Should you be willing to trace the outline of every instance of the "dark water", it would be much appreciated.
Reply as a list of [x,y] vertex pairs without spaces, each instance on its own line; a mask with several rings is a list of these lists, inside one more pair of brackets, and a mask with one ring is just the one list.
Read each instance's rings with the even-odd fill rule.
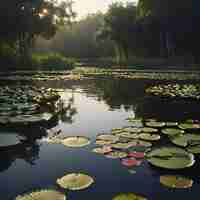
[[[69,200],[110,200],[119,193],[124,192],[134,192],[146,196],[150,200],[174,200],[178,199],[185,200],[195,200],[199,199],[200,191],[200,164],[198,161],[192,168],[182,171],[173,172],[152,167],[146,162],[136,168],[137,174],[130,174],[127,169],[120,164],[120,160],[113,160],[95,154],[91,152],[97,134],[110,132],[111,128],[118,128],[130,125],[124,120],[130,116],[149,118],[154,118],[161,120],[179,121],[190,118],[196,119],[200,119],[200,104],[196,101],[182,101],[153,98],[145,95],[144,90],[147,86],[158,83],[157,81],[134,80],[115,80],[102,79],[98,80],[87,80],[79,82],[63,82],[55,81],[30,83],[36,85],[67,89],[63,96],[66,101],[67,112],[63,113],[59,118],[46,125],[39,125],[24,127],[0,128],[0,133],[9,132],[17,133],[20,135],[26,135],[27,141],[24,143],[9,149],[0,150],[0,200],[12,200],[18,195],[34,190],[49,188],[57,188],[56,183],[56,179],[61,177],[67,173],[80,172],[86,173],[95,178],[95,184],[86,190],[75,192],[66,191]],[[52,144],[48,144],[43,140],[47,135],[47,129],[52,128],[61,129],[65,136],[80,135],[91,137],[92,144],[84,148],[78,149],[67,148],[61,145]],[[193,179],[194,183],[193,187],[189,189],[172,190],[161,186],[159,182],[159,176],[165,174],[177,174],[184,175]]]

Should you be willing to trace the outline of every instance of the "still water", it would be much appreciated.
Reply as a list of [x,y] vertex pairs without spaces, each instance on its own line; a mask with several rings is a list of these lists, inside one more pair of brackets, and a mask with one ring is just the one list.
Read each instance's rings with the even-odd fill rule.
[[[131,125],[125,119],[130,116],[149,118],[155,118],[158,120],[175,121],[179,121],[192,118],[195,119],[200,119],[200,103],[196,101],[182,101],[161,99],[145,95],[145,88],[154,84],[161,83],[161,81],[133,80],[118,80],[98,79],[96,80],[71,81],[65,82],[57,81],[43,82],[21,83],[22,84],[30,84],[55,88],[61,88],[66,90],[61,95],[65,102],[66,112],[59,116],[58,119],[45,126],[40,125],[8,128],[0,127],[0,133],[15,133],[27,136],[27,142],[10,149],[0,149],[0,200],[14,200],[17,195],[35,190],[49,188],[58,189],[56,185],[56,179],[61,177],[68,173],[79,172],[85,173],[95,178],[95,184],[86,190],[74,192],[69,191],[65,191],[69,200],[110,200],[119,193],[128,192],[134,192],[145,196],[150,200],[174,200],[178,199],[185,200],[196,200],[200,194],[200,164],[198,160],[192,168],[186,170],[174,172],[159,169],[151,166],[145,161],[141,166],[134,168],[137,174],[130,174],[126,167],[122,166],[119,160],[113,160],[97,155],[91,151],[95,146],[94,142],[97,135],[101,133],[109,133],[112,128],[119,128]],[[49,129],[58,130],[62,131],[63,136],[88,136],[92,141],[91,145],[80,149],[72,149],[56,144],[49,144],[45,142]],[[160,185],[159,180],[159,176],[169,174],[184,175],[193,179],[195,185],[190,189],[185,189],[174,190],[166,188]]]

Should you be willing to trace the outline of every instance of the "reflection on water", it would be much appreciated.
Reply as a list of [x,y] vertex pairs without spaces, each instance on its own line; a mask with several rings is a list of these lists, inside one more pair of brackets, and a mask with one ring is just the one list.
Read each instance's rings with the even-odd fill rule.
[[[118,128],[130,125],[125,119],[130,116],[149,118],[153,118],[174,121],[190,118],[200,119],[199,113],[200,107],[198,101],[167,101],[164,99],[155,98],[145,95],[144,91],[147,86],[162,82],[160,81],[139,80],[100,79],[96,80],[86,80],[78,82],[68,82],[55,81],[31,83],[39,86],[43,86],[66,89],[61,94],[62,100],[60,103],[61,111],[49,123],[28,126],[0,127],[0,133],[11,132],[17,133],[24,138],[20,144],[0,149],[0,195],[2,200],[10,200],[19,194],[33,190],[44,188],[55,187],[56,179],[70,172],[84,172],[94,177],[96,181],[94,185],[89,189],[84,191],[68,193],[70,200],[94,199],[97,200],[111,200],[113,196],[121,192],[135,192],[149,197],[149,200],[154,200],[158,199],[162,200],[177,199],[187,200],[199,194],[199,181],[197,175],[199,172],[199,165],[195,165],[191,170],[181,171],[181,174],[189,176],[195,181],[193,188],[189,190],[174,191],[161,187],[159,183],[159,176],[168,173],[176,174],[177,172],[166,171],[155,168],[151,166],[146,162],[137,168],[137,174],[131,175],[126,168],[121,166],[117,160],[114,161],[97,155],[91,152],[96,135],[100,133],[108,133],[113,128]],[[47,137],[51,134],[60,133],[60,130],[64,136],[78,135],[92,138],[92,144],[85,148],[79,149],[73,149],[67,148],[61,145],[44,143],[42,139]]]

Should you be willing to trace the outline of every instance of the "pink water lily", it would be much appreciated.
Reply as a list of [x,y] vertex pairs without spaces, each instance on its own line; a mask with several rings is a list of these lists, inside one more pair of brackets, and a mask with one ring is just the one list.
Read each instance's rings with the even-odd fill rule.
[[134,159],[135,158],[132,158],[128,159],[122,159],[122,163],[121,161],[122,165],[129,167],[137,166],[141,165],[142,161]]
[[145,153],[143,152],[131,152],[127,155],[130,157],[137,158],[144,158],[145,157]]

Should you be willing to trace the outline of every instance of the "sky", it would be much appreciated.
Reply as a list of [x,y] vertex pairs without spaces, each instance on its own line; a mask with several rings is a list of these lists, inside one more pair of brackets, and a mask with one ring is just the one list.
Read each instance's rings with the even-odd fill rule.
[[[105,12],[108,7],[111,3],[119,1],[119,0],[74,0],[75,2],[74,7],[74,11],[77,12],[78,16],[78,18],[81,18],[87,15],[88,14],[94,13],[100,10],[101,11]],[[127,2],[127,0],[120,0],[121,3],[122,2]],[[133,1],[137,2],[137,0],[130,0]]]

